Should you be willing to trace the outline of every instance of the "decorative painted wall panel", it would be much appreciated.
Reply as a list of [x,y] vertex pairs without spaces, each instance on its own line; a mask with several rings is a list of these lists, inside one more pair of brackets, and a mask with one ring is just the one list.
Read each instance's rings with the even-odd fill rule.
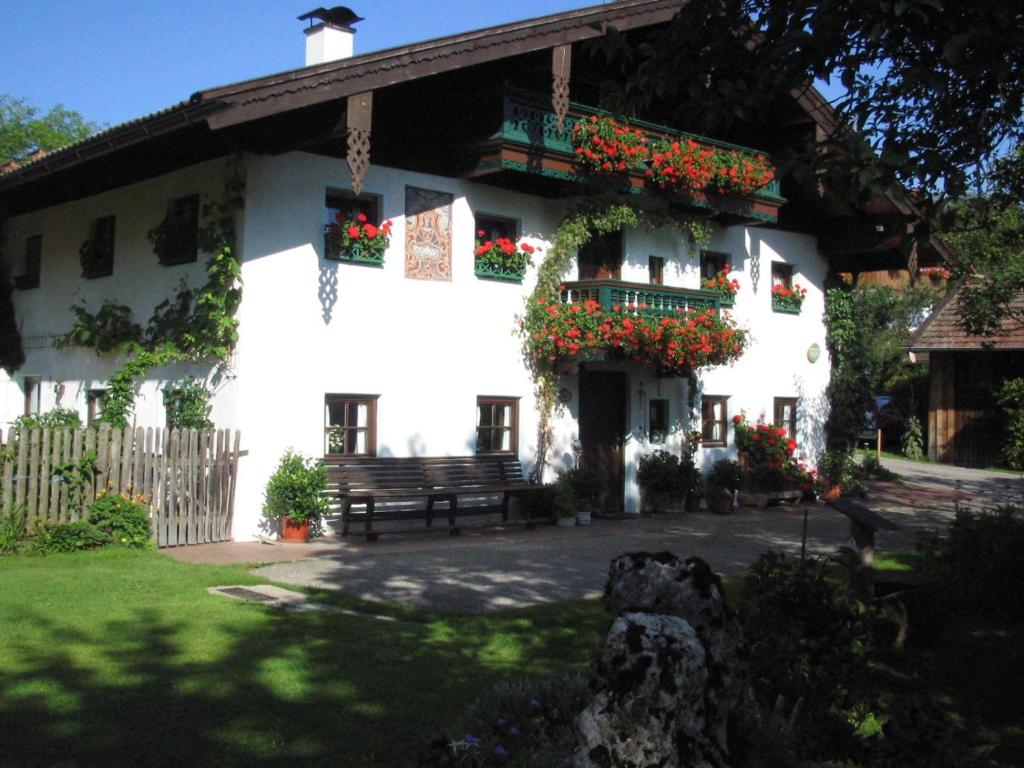
[[453,199],[452,194],[407,186],[405,190],[406,234],[405,274],[407,278],[436,281],[451,281],[451,263],[452,243],[451,222]]

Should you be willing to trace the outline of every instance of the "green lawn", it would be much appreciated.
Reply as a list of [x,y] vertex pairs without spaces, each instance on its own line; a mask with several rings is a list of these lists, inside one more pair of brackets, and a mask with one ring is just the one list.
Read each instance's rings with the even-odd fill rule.
[[[467,703],[501,679],[585,671],[607,619],[597,602],[569,603],[477,617],[447,616],[392,610],[403,621],[395,623],[346,615],[286,613],[206,594],[205,587],[261,582],[241,567],[206,567],[181,564],[158,553],[110,549],[92,553],[41,558],[0,558],[0,766],[169,765],[265,766],[274,765],[390,766],[415,764],[415,754],[429,739],[454,726]],[[336,598],[350,608],[356,601]]]
[[[261,582],[244,568],[183,565],[158,553],[114,549],[68,556],[0,558],[0,767],[113,765],[248,766],[411,766],[427,741],[445,731],[453,736],[468,704],[500,680],[586,672],[608,619],[595,600],[478,616],[428,614],[395,606],[370,606],[334,593],[316,593],[316,597],[350,608],[367,608],[399,620],[394,622],[348,615],[286,613],[206,594],[205,587]],[[992,755],[1003,765],[1024,764],[1024,734],[1024,627],[1002,623],[962,623],[953,619],[935,646],[888,655],[883,666],[890,690],[920,691],[957,718],[976,744],[999,737],[1005,744]],[[889,572],[913,570],[918,562],[912,553],[891,553],[878,559]]]

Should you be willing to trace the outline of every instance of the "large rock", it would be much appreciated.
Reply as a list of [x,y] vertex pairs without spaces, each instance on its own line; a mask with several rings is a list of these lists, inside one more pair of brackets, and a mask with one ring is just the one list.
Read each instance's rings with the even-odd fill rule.
[[580,768],[619,766],[634,768],[710,767],[727,765],[730,727],[753,709],[746,677],[742,635],[738,622],[723,601],[721,582],[705,562],[696,557],[683,561],[668,552],[624,554],[612,561],[604,598],[605,606],[618,617],[613,621],[595,671],[595,697],[574,723],[578,742],[574,765]]

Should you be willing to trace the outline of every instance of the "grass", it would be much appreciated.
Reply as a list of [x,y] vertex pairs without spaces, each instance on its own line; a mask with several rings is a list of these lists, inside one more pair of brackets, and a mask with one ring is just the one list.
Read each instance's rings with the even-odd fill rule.
[[[467,705],[500,681],[587,672],[608,620],[598,601],[578,601],[484,615],[441,614],[364,602],[333,592],[312,592],[317,600],[393,617],[395,622],[351,615],[287,613],[207,594],[207,586],[262,583],[243,566],[216,567],[182,564],[153,551],[106,550],[67,556],[0,558],[0,767],[121,765],[258,766],[410,766],[427,741],[443,733],[456,736]],[[921,694],[952,715],[976,745],[1001,740],[993,765],[1024,765],[1024,627],[1007,622],[950,620],[935,644],[886,655],[878,672],[887,692]],[[916,552],[879,553],[879,571],[911,574],[920,566]],[[726,590],[735,596],[741,577],[726,579]]]
[[[911,459],[902,454],[888,451],[882,451],[881,456],[884,459],[893,459],[918,464],[944,466],[951,466],[946,464],[932,460],[926,456],[918,459]],[[1021,474],[1009,467],[988,467],[980,468],[974,467],[970,469],[984,472],[995,473],[1010,473]],[[854,453],[860,456],[871,455],[876,457],[877,453],[874,449],[856,449]]]
[[[607,619],[596,600],[476,616],[442,615],[391,608],[399,623],[348,615],[284,613],[207,594],[207,586],[261,583],[244,568],[185,565],[157,553],[110,549],[74,555],[0,560],[0,766],[56,765],[383,766],[415,764],[415,754],[431,738],[451,730],[469,702],[500,680],[586,671]],[[358,608],[358,602],[335,595],[332,601]]]

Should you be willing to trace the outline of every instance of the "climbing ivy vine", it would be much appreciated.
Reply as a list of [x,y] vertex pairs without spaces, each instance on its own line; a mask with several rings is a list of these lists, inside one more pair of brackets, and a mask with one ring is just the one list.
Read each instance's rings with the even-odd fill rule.
[[0,367],[10,371],[16,370],[24,363],[25,357],[20,332],[17,326],[14,309],[13,294],[13,284],[9,273],[0,259]]
[[130,423],[138,382],[150,369],[174,362],[225,361],[238,338],[236,313],[241,301],[241,270],[235,251],[235,214],[244,206],[244,181],[236,164],[229,169],[221,197],[203,204],[198,235],[199,250],[212,254],[206,266],[206,283],[198,288],[191,288],[182,280],[175,296],[157,304],[144,330],[132,320],[130,308],[109,299],[93,314],[84,303],[70,308],[76,319],[75,325],[58,344],[93,347],[100,356],[121,348],[128,359],[109,379],[101,419],[115,427],[126,427]]
[[532,340],[545,321],[548,307],[561,301],[560,287],[576,253],[595,236],[614,232],[626,227],[645,227],[650,229],[671,226],[686,238],[691,248],[710,242],[711,228],[706,221],[672,211],[651,210],[642,206],[639,201],[595,197],[579,199],[554,233],[552,245],[547,251],[539,267],[536,286],[528,298],[520,327],[524,340],[524,358],[533,376],[538,413],[537,458],[532,474],[534,481],[539,482],[544,472],[551,443],[551,422],[558,396],[558,375],[550,361],[534,352]]

